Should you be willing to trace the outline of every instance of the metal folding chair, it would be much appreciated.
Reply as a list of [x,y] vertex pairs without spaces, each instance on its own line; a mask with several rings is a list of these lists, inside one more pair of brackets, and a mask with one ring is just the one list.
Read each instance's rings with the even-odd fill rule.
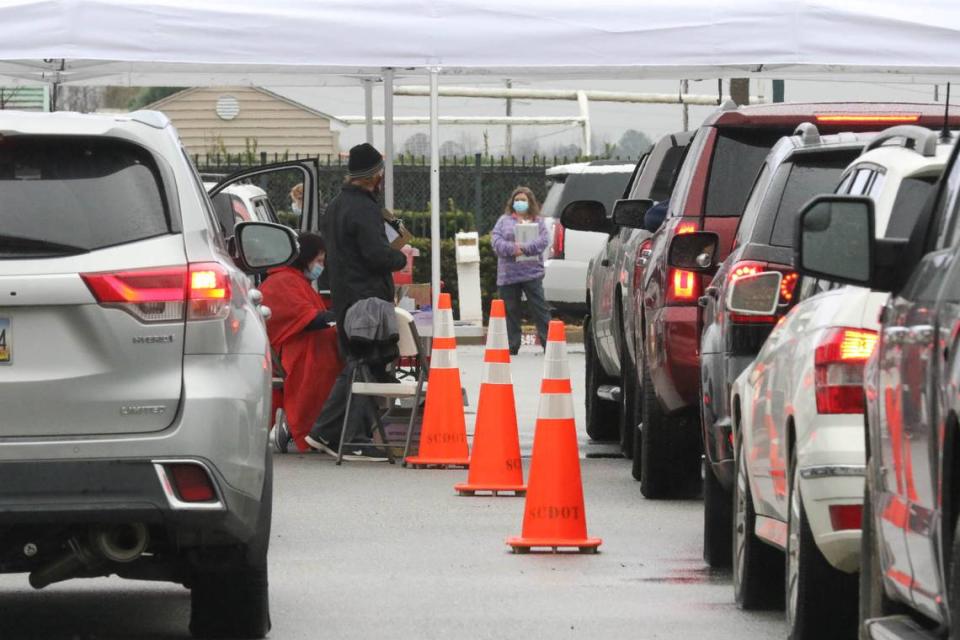
[[338,450],[337,465],[342,464],[344,447],[354,445],[372,446],[385,449],[391,463],[395,462],[391,449],[395,444],[389,442],[383,424],[383,417],[378,414],[376,428],[383,442],[377,444],[344,442],[352,403],[354,395],[389,399],[392,409],[396,399],[410,398],[412,402],[404,447],[403,459],[408,455],[413,432],[422,398],[424,397],[428,370],[428,357],[417,330],[413,316],[403,308],[395,308],[399,338],[398,344],[399,356],[392,369],[397,382],[373,382],[366,380],[369,376],[367,367],[360,363],[355,366],[346,405]]

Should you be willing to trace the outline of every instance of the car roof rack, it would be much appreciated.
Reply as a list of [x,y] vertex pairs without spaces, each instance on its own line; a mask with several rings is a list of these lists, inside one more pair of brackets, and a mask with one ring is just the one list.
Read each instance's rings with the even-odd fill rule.
[[821,137],[818,128],[813,123],[807,122],[803,122],[797,126],[792,135],[799,137],[802,144],[807,145],[819,144],[821,141]]
[[925,157],[935,157],[939,134],[935,131],[916,125],[900,125],[885,130],[865,146],[864,153],[881,147],[893,140],[900,140],[901,147],[913,150]]

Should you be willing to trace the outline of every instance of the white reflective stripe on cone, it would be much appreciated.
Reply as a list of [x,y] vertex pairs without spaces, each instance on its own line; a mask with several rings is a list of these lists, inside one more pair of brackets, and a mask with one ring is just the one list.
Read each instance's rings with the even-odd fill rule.
[[455,337],[454,322],[453,315],[451,310],[444,309],[438,311],[437,326],[437,330],[436,337],[444,337],[451,338]]
[[538,419],[574,419],[574,410],[572,396],[568,393],[552,394],[544,392],[541,396],[538,411]]
[[509,349],[509,345],[505,319],[499,318],[491,318],[488,329],[487,342],[486,349]]
[[430,369],[453,369],[458,368],[458,364],[456,350],[452,349],[434,349],[431,354]]
[[570,379],[570,367],[565,353],[559,358],[552,357],[548,346],[548,350],[544,365],[544,373],[543,377],[547,379]]
[[483,372],[482,383],[497,384],[512,384],[512,380],[509,363],[497,363],[483,362]]

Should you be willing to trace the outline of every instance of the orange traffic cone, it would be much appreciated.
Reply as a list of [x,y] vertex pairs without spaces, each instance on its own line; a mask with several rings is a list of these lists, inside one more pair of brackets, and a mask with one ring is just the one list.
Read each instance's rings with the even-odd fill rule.
[[474,495],[477,491],[489,492],[496,496],[501,492],[512,492],[518,496],[524,495],[526,490],[523,481],[515,401],[510,369],[510,355],[508,342],[504,301],[498,299],[492,301],[474,436],[474,440],[467,483],[455,485],[455,490],[462,495]]
[[506,542],[517,553],[526,553],[533,547],[564,548],[576,548],[583,552],[595,552],[603,540],[587,537],[584,503],[568,361],[567,357],[564,323],[554,320],[549,326],[541,393],[521,536],[508,538]]
[[450,294],[441,292],[437,311],[436,332],[432,341],[431,360],[418,454],[406,458],[405,465],[416,467],[438,466],[443,467],[467,467],[470,461],[467,442],[460,374],[457,361],[455,333]]

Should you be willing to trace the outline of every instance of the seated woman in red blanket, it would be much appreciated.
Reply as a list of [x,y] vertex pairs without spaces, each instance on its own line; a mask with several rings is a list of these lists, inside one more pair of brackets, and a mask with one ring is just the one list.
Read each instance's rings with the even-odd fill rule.
[[290,265],[271,270],[260,288],[263,295],[263,304],[272,309],[272,316],[267,321],[267,330],[272,349],[278,354],[286,376],[284,383],[284,407],[291,436],[300,452],[311,450],[304,440],[318,416],[343,365],[339,355],[335,316],[311,285],[323,272],[325,256],[325,244],[320,235],[305,233],[299,236],[300,254]]

